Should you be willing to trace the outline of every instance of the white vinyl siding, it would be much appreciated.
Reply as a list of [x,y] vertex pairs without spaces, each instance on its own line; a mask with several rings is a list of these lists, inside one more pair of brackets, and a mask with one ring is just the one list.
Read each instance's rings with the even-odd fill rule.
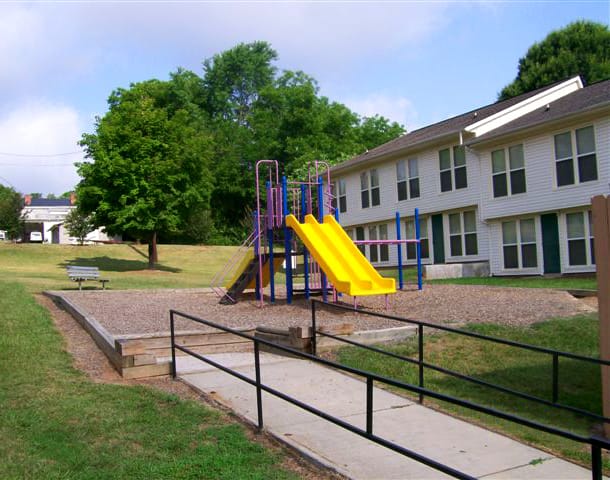
[[527,192],[523,194],[496,198],[493,195],[491,152],[500,149],[497,146],[480,152],[481,177],[487,181],[480,200],[481,217],[484,221],[510,217],[521,217],[542,212],[561,211],[590,204],[592,196],[603,194],[607,195],[610,176],[610,118],[604,117],[593,123],[593,133],[595,138],[598,173],[598,180],[557,187],[556,182],[555,135],[568,131],[572,132],[591,125],[591,123],[575,124],[568,128],[540,133],[533,136],[524,135],[522,140],[526,170]]

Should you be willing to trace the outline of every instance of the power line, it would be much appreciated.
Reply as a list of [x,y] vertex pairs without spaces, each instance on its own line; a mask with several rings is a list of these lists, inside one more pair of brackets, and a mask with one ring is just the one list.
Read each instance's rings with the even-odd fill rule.
[[0,152],[1,157],[2,156],[25,157],[41,157],[46,158],[53,157],[66,156],[79,154],[83,154],[85,153],[81,150],[78,151],[66,152],[50,154],[30,154],[18,153]]
[[4,163],[0,162],[0,167],[58,167],[75,166],[74,163],[53,164],[43,163],[36,164],[30,163]]

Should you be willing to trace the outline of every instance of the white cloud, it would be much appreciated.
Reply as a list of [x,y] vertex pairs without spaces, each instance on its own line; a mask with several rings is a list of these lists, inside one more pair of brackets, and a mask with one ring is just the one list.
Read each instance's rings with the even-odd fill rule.
[[[83,159],[82,154],[48,157],[44,155],[79,151],[78,143],[82,129],[77,112],[71,107],[38,102],[21,106],[0,118],[0,176],[21,192],[62,193],[72,189],[79,180],[73,163]],[[6,155],[8,153],[21,155]]]
[[406,127],[409,132],[419,127],[419,115],[412,101],[405,97],[399,96],[395,97],[382,93],[374,93],[362,98],[345,99],[344,103],[351,109],[362,116],[369,117],[376,115],[380,115],[397,122]]

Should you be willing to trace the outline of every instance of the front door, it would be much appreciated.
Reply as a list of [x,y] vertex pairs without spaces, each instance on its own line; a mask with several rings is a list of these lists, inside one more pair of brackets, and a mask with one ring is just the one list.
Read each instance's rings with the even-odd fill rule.
[[435,264],[439,264],[445,263],[444,237],[443,226],[443,219],[442,214],[438,214],[431,217],[432,223],[433,248],[434,262]]
[[559,238],[557,214],[554,213],[541,215],[542,240],[543,252],[544,273],[560,273],[561,269],[560,264],[560,259]]

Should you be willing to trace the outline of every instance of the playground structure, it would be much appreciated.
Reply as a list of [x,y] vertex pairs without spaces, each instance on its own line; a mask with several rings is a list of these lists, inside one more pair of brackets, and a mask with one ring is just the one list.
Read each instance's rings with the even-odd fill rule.
[[[404,289],[402,257],[402,244],[416,243],[418,288],[422,290],[422,274],[418,211],[415,209],[415,222],[416,238],[401,240],[400,235],[400,215],[396,211],[397,238],[393,240],[367,240],[353,241],[339,224],[339,212],[335,207],[329,166],[324,162],[317,161],[309,165],[307,181],[288,181],[285,176],[280,177],[278,162],[274,160],[260,160],[256,165],[256,209],[253,215],[253,231],[224,268],[212,279],[212,289],[220,298],[220,303],[235,304],[246,289],[253,289],[261,308],[264,304],[264,289],[269,286],[269,301],[275,303],[275,274],[283,263],[285,270],[286,300],[289,305],[295,292],[294,283],[296,259],[302,256],[303,293],[307,299],[314,293],[321,294],[325,303],[331,293],[335,302],[342,293],[353,297],[355,307],[359,296],[374,295],[385,295],[387,304],[387,295],[396,292],[395,279],[382,277],[369,262],[357,245],[397,245],[399,289]],[[283,252],[277,249],[277,242],[283,242]]]

